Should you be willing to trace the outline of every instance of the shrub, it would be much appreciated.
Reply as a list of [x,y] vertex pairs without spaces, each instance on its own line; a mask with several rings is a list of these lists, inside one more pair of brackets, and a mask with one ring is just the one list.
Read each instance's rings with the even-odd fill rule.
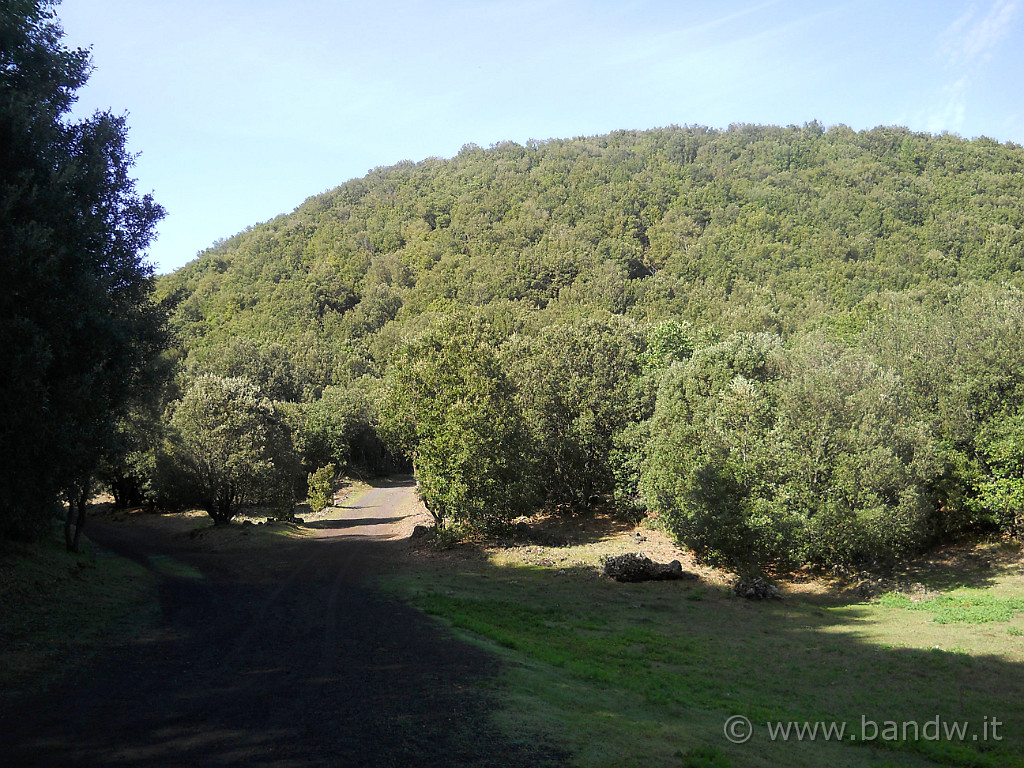
[[640,482],[649,505],[660,512],[675,535],[705,560],[746,573],[807,563],[835,564],[897,557],[930,541],[936,500],[930,488],[941,467],[926,426],[915,422],[904,403],[901,380],[860,353],[810,336],[786,351],[777,337],[740,333],[720,343],[697,351],[687,363],[672,366],[663,378],[651,427],[650,449]]
[[308,502],[313,512],[320,512],[330,506],[333,499],[333,484],[336,473],[335,464],[328,464],[309,474],[307,482],[308,490]]

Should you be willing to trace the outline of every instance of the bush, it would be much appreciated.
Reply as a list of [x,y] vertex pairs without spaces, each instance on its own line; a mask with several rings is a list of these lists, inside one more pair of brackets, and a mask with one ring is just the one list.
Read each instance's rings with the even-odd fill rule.
[[335,464],[329,464],[309,474],[307,482],[308,488],[308,502],[312,510],[317,513],[322,511],[331,505],[333,498],[333,484],[336,473]]
[[693,548],[700,558],[745,573],[809,563],[834,564],[892,558],[919,548],[931,540],[937,501],[930,487],[941,470],[927,426],[914,422],[904,402],[902,380],[856,351],[812,337],[803,338],[787,352],[775,336],[742,334],[696,352],[689,362],[669,368],[663,379],[651,428],[651,446],[640,483],[649,504],[661,514],[680,541]]

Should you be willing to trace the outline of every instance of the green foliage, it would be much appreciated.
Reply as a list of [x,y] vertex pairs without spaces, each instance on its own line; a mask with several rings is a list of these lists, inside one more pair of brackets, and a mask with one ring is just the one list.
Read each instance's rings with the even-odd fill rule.
[[0,20],[0,240],[3,244],[0,280],[5,287],[0,296],[0,385],[0,536],[31,536],[45,532],[52,509],[62,491],[86,486],[103,458],[115,449],[117,419],[153,376],[152,362],[165,342],[163,309],[151,302],[152,268],[141,258],[164,211],[148,196],[139,196],[129,174],[134,159],[126,147],[126,119],[102,111],[81,122],[70,120],[70,109],[90,70],[88,51],[64,48],[62,33],[49,0],[16,0],[5,4]]
[[326,464],[381,467],[388,462],[376,430],[413,459],[424,495],[439,521],[486,528],[545,502],[576,504],[608,494],[631,517],[655,508],[704,558],[740,569],[898,557],[930,542],[995,527],[1019,533],[1022,497],[1016,486],[1014,414],[1024,412],[1024,281],[1024,148],[887,127],[860,132],[813,123],[803,126],[675,127],[566,140],[465,148],[455,157],[385,167],[308,200],[295,211],[223,240],[179,272],[160,280],[160,293],[179,302],[173,318],[186,380],[206,373],[251,378],[287,412],[307,472]]
[[[341,384],[366,373],[379,375],[391,359],[370,351],[377,336],[399,333],[442,300],[477,307],[508,301],[555,315],[571,307],[633,314],[640,321],[689,323],[698,330],[714,325],[723,331],[774,331],[787,335],[836,312],[849,311],[878,292],[949,286],[953,281],[992,280],[1019,285],[1024,245],[1016,235],[1024,220],[1024,149],[885,127],[856,133],[849,129],[736,125],[724,131],[690,126],[469,150],[447,160],[436,158],[379,169],[307,201],[298,210],[229,238],[162,283],[164,292],[184,292],[176,326],[189,349],[222,344],[240,336],[283,345],[313,385]],[[909,139],[922,163],[908,176],[903,147]]]
[[333,484],[336,474],[336,468],[334,464],[328,464],[309,474],[307,482],[308,492],[308,502],[313,512],[320,512],[330,506],[333,498]]
[[775,469],[776,454],[771,443],[771,429],[774,425],[780,350],[779,339],[765,334],[732,336],[724,342],[697,350],[687,363],[671,366],[663,377],[651,426],[650,451],[640,484],[649,507],[659,512],[677,537],[704,559],[745,571],[758,571],[763,565],[786,559],[785,545],[796,527],[796,521],[776,500],[769,484]]
[[297,432],[296,445],[308,466],[322,466],[330,462],[340,467],[348,464],[353,457],[353,451],[373,428],[374,408],[367,395],[363,390],[353,387],[330,386],[324,389],[321,397],[306,405],[304,418]]
[[160,458],[162,479],[161,488],[165,505],[177,508],[195,506],[205,509],[217,525],[229,522],[243,503],[270,503],[280,507],[290,507],[294,501],[293,490],[298,464],[284,420],[271,403],[254,384],[243,378],[224,378],[203,374],[196,378],[173,408],[169,421],[169,434]]
[[975,484],[976,497],[973,504],[977,507],[994,512],[1001,529],[1019,538],[1024,531],[1024,412],[1019,411],[1011,415],[998,416],[987,422],[979,430],[976,441],[979,454],[990,473],[978,478]]
[[673,320],[665,320],[649,329],[646,339],[646,348],[641,356],[641,363],[646,370],[660,371],[675,362],[682,362],[689,358],[696,347],[692,325],[688,322],[684,323]]
[[907,404],[919,420],[929,423],[945,468],[935,485],[943,500],[938,531],[947,537],[998,523],[1009,533],[1014,533],[1021,502],[1013,496],[1015,414],[1024,406],[1024,298],[1017,289],[972,283],[931,296],[890,295],[875,303],[870,320],[862,332],[862,347],[877,360],[900,374],[906,385]]
[[478,529],[498,527],[532,508],[531,463],[528,431],[514,400],[513,388],[499,365],[493,332],[487,326],[457,317],[445,317],[421,339],[408,345],[400,360],[389,370],[388,386],[380,414],[382,432],[394,451],[412,457],[421,496],[440,527],[455,520]]
[[901,380],[854,350],[828,343],[815,336],[803,338],[790,350],[783,350],[779,339],[764,334],[736,336],[695,352],[690,362],[671,368],[664,378],[652,426],[651,453],[642,482],[650,504],[664,515],[674,533],[707,560],[745,571],[810,562],[831,564],[891,558],[917,549],[930,540],[935,501],[929,488],[939,469],[927,431],[913,420],[903,402]]
[[225,377],[243,377],[256,384],[267,397],[274,401],[299,401],[304,391],[302,376],[283,345],[273,343],[261,347],[247,337],[237,337],[227,342],[197,349],[187,362],[187,369],[194,375],[210,374]]
[[611,458],[620,434],[649,415],[652,400],[641,386],[639,356],[643,349],[643,337],[636,324],[618,316],[601,316],[545,327],[535,337],[512,344],[507,352],[525,417],[531,428],[539,467],[537,484],[550,502],[584,504],[593,495],[614,493],[617,476]]

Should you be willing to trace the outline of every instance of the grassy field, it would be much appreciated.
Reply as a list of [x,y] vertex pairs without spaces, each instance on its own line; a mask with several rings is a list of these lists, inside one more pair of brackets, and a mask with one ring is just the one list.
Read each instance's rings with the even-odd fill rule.
[[442,556],[425,556],[414,569],[389,577],[386,586],[507,661],[501,694],[507,705],[498,715],[505,730],[522,738],[545,738],[571,749],[579,766],[929,766],[1024,766],[1024,577],[1017,549],[995,544],[964,550],[965,556],[912,568],[913,590],[885,592],[870,600],[843,596],[812,580],[784,585],[785,599],[757,604],[732,596],[724,574],[703,573],[702,581],[620,584],[603,577],[596,568],[602,553],[651,548],[654,543],[619,530],[557,545],[465,550]]
[[150,619],[157,608],[155,598],[156,576],[141,565],[119,557],[94,553],[86,540],[81,554],[67,553],[57,531],[51,539],[30,546],[0,542],[0,713],[77,672],[98,652],[131,635],[134,630]]

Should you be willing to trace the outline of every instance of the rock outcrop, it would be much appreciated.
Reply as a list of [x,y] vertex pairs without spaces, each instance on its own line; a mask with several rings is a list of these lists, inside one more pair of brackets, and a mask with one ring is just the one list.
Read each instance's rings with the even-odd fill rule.
[[733,590],[737,596],[752,600],[781,599],[782,595],[776,587],[760,577],[743,577],[734,585]]
[[681,563],[677,560],[665,564],[655,562],[641,553],[629,553],[607,558],[604,564],[604,574],[620,582],[636,582],[657,580],[688,579],[696,579],[698,575],[682,571]]

